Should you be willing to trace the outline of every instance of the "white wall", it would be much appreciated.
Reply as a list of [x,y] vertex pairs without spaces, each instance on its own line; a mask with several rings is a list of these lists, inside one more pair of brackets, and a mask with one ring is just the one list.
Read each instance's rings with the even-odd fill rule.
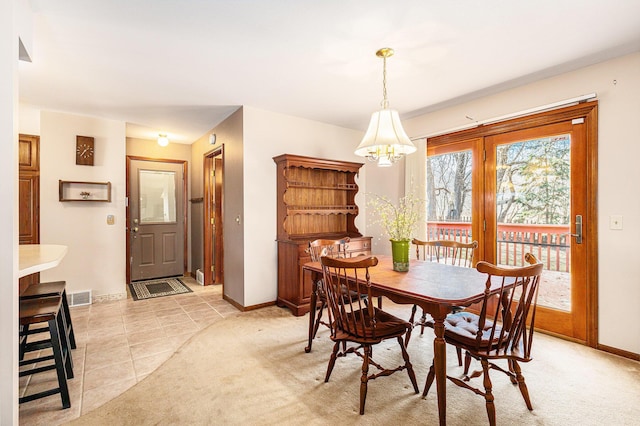
[[[637,270],[637,245],[640,240],[640,198],[635,187],[640,180],[640,146],[637,129],[637,121],[640,116],[640,52],[524,86],[403,121],[406,130],[410,137],[425,136],[469,124],[468,116],[479,121],[595,92],[599,99],[598,182],[598,210],[599,326],[599,343],[640,354],[640,281]],[[367,176],[367,186],[384,185],[390,172],[374,168]],[[609,215],[623,215],[624,230],[609,230]]]
[[0,1],[0,197],[3,201],[3,206],[0,210],[0,425],[18,424],[18,358],[17,354],[18,342],[17,336],[18,324],[18,282],[17,278],[18,262],[18,159],[17,151],[18,139],[17,107],[18,103],[18,31],[14,14],[18,12],[18,1]]
[[[59,266],[41,274],[41,280],[66,280],[68,293],[92,289],[94,296],[126,296],[125,197],[125,123],[91,117],[42,110],[40,122],[40,232],[41,243],[68,245],[68,253]],[[111,182],[111,202],[60,202],[58,198],[58,180],[104,182]],[[75,165],[76,135],[95,137],[95,157],[94,166]],[[107,215],[115,215],[115,225],[107,225]]]
[[40,116],[41,112],[40,109],[28,104],[20,103],[19,106],[19,131],[21,134],[34,135],[40,136]]
[[[244,210],[243,225],[245,230],[244,249],[244,284],[245,292],[244,307],[274,301],[277,296],[276,193],[276,167],[272,157],[285,153],[347,161],[362,162],[363,158],[355,156],[353,152],[363,136],[362,132],[244,106]],[[366,190],[364,183],[366,171],[362,167],[358,181],[360,189],[356,202],[363,208],[363,194]],[[362,234],[366,232],[364,218],[358,217],[356,224]]]
[[[404,173],[405,167],[405,159],[403,159],[391,167],[379,167],[374,163],[368,163],[364,165],[368,171],[366,184],[370,194],[374,194],[378,196],[385,197],[394,202],[405,193]],[[377,223],[370,210],[365,208],[365,213],[363,218],[367,220],[367,235],[372,237],[372,253],[377,254],[391,255],[391,246],[389,241],[389,237],[384,227]],[[359,205],[364,208],[371,198],[371,195],[367,194],[366,200]]]

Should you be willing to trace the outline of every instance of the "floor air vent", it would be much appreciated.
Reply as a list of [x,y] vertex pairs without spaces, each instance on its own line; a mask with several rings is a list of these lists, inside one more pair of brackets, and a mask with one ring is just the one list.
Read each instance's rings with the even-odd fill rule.
[[84,291],[73,293],[67,293],[67,299],[70,306],[77,306],[90,305],[92,302],[91,290]]

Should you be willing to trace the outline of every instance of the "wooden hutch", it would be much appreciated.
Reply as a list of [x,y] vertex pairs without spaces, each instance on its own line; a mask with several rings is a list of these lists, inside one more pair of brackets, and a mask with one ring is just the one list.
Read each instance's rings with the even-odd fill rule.
[[363,237],[354,224],[359,211],[354,199],[359,189],[355,179],[363,163],[339,161],[285,154],[273,158],[277,166],[277,233],[278,255],[278,288],[277,305],[282,307],[286,306],[298,317],[308,312],[312,285],[311,277],[303,274],[302,266],[311,259],[306,252],[309,242],[319,238],[336,239],[347,236],[351,238],[347,250],[348,255],[353,256],[371,253],[371,237]]

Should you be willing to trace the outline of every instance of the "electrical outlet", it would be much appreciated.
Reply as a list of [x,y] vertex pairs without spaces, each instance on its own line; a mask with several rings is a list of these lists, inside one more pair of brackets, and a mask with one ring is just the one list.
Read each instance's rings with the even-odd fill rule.
[[115,219],[114,215],[107,215],[107,224],[110,225],[114,225],[115,223]]

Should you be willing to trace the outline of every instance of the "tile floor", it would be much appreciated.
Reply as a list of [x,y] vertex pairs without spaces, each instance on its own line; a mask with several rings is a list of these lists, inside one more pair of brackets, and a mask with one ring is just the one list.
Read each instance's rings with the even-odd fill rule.
[[[183,281],[192,289],[192,293],[135,301],[129,297],[125,300],[95,303],[89,306],[71,307],[71,314],[78,348],[72,351],[75,378],[68,380],[72,407],[63,411],[59,394],[21,404],[19,412],[19,424],[24,425],[57,425],[76,418],[114,398],[142,380],[165,361],[187,340],[201,329],[215,322],[242,312],[222,299],[222,286],[200,286],[191,277],[184,277]],[[19,395],[30,394],[54,387],[56,370],[19,379]]]

